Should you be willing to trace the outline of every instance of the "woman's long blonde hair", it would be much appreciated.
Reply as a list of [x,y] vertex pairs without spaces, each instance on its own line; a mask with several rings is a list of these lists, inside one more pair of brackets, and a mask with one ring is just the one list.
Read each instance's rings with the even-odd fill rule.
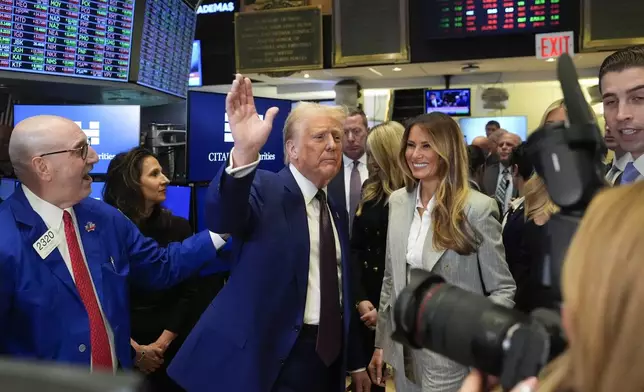
[[642,224],[644,220],[644,183],[610,189],[600,193],[590,205],[569,248],[563,267],[562,285],[566,322],[570,345],[564,354],[552,364],[538,391],[605,392],[609,391],[630,392],[644,391],[644,373],[641,368],[644,358],[644,351],[641,344],[644,319],[644,266],[642,259],[644,253],[644,230]]
[[537,217],[540,217],[548,219],[560,209],[552,202],[544,182],[538,174],[533,173],[531,177],[525,182],[523,190],[524,196],[525,216],[527,220],[533,220]]
[[365,185],[362,198],[359,204],[356,215],[361,216],[363,206],[366,202],[371,201],[379,202],[387,199],[392,192],[405,186],[405,182],[406,178],[400,168],[397,155],[405,128],[399,122],[389,121],[373,127],[369,133],[367,140],[367,148],[371,157],[375,162],[379,168],[375,173],[371,173]]
[[432,213],[433,233],[433,246],[435,250],[448,249],[453,250],[460,254],[472,254],[476,249],[478,241],[466,217],[465,208],[469,194],[467,153],[463,135],[457,123],[450,117],[442,113],[434,112],[433,113],[421,115],[411,120],[406,126],[399,154],[399,159],[402,169],[409,181],[407,188],[408,192],[412,192],[420,182],[414,178],[406,160],[406,150],[410,132],[413,127],[419,127],[427,133],[431,147],[439,157],[436,172],[441,181],[435,194],[435,205]]

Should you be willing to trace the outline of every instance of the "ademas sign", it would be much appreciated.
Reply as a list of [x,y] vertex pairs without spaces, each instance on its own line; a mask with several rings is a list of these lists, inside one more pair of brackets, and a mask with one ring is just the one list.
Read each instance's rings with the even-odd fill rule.
[[197,14],[211,14],[229,12],[235,12],[236,8],[234,2],[217,2],[210,4],[203,4],[197,9]]

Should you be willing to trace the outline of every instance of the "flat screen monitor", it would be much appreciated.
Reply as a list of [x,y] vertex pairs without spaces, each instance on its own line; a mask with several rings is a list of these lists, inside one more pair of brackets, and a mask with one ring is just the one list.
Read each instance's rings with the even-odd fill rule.
[[537,33],[556,31],[561,28],[563,12],[560,4],[562,0],[433,0],[425,2],[424,21],[428,29],[428,38],[458,38],[466,36],[498,34]]
[[191,66],[191,59],[196,23],[196,12],[190,5],[182,0],[146,0],[142,30],[140,38],[140,52],[136,82],[141,85],[166,93],[185,98],[188,90],[188,78]]
[[131,55],[132,32],[134,20],[134,0],[102,0],[98,1],[80,0],[21,0],[5,1],[0,4],[0,70],[29,72],[42,74],[79,77],[123,82],[127,82]]
[[426,113],[439,112],[452,116],[469,116],[471,111],[470,88],[466,88],[464,89],[429,89],[425,91],[425,95]]
[[196,215],[195,220],[196,228],[196,232],[200,232],[207,229],[207,225],[205,221],[205,202],[207,194],[208,187],[207,185],[195,186],[195,207]]
[[174,186],[172,185],[167,187],[166,192],[166,199],[163,205],[175,215],[189,220],[190,216],[191,197],[192,189],[190,186]]
[[19,184],[19,183],[16,179],[4,178],[0,178],[0,199],[5,200],[9,198],[13,193]]
[[90,196],[88,196],[97,200],[103,200],[103,191],[105,183],[100,181],[93,181],[91,185],[91,189]]
[[92,147],[98,155],[99,160],[94,166],[91,174],[105,174],[112,158],[117,154],[140,145],[140,107],[127,105],[14,105],[14,125],[26,118],[37,115],[54,115],[67,118],[75,122],[85,132]]
[[195,87],[202,86],[202,81],[201,48],[201,44],[200,40],[195,40],[193,43],[191,62],[189,77],[189,87]]
[[[211,181],[221,166],[227,162],[231,150],[234,144],[225,109],[225,94],[210,93],[190,91],[188,101],[188,149],[189,153],[188,166],[188,175],[190,182]],[[285,121],[291,110],[292,101],[275,99],[255,98],[255,104],[258,112],[262,117],[269,108],[274,106],[280,109],[274,121],[271,133],[266,143],[260,153],[260,163],[259,168],[276,172],[284,167],[283,139],[282,134]]]
[[480,136],[486,136],[485,127],[488,122],[493,120],[499,122],[501,128],[518,135],[522,141],[526,141],[527,137],[527,116],[496,116],[494,117],[477,117],[463,118],[459,119],[459,125],[465,137],[467,144],[470,144],[475,137]]

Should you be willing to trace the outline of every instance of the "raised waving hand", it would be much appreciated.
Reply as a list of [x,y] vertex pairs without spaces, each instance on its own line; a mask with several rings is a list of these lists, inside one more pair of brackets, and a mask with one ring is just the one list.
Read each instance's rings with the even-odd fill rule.
[[272,129],[273,121],[278,112],[278,108],[272,106],[266,113],[263,120],[259,117],[255,106],[251,81],[240,74],[237,74],[230,91],[227,95],[226,100],[226,110],[230,127],[234,141],[233,160],[233,164],[237,167],[246,165],[256,161],[261,148],[264,146]]

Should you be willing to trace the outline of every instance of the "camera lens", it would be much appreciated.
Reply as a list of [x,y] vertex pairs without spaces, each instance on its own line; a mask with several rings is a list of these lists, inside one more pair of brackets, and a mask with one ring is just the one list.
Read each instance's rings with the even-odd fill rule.
[[501,375],[504,354],[507,349],[503,344],[511,327],[528,322],[528,316],[516,311],[495,304],[485,297],[464,290],[446,283],[438,276],[425,273],[421,273],[422,282],[418,276],[416,284],[410,284],[401,292],[395,306],[394,315],[397,329],[393,338],[418,348],[423,347],[447,357],[463,365],[477,368],[489,374]]

